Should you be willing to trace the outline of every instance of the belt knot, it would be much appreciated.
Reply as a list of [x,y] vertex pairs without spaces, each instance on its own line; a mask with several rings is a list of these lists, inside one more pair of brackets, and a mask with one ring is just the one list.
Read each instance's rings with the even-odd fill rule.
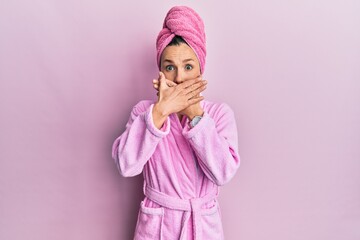
[[191,211],[194,212],[200,211],[203,203],[203,199],[199,198],[194,198],[190,199],[190,201]]

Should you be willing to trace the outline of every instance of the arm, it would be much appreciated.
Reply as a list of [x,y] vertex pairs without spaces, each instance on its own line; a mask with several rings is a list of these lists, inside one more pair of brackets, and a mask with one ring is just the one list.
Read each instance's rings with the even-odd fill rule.
[[145,164],[153,154],[160,140],[170,132],[170,121],[167,117],[161,129],[159,129],[154,125],[152,110],[155,104],[152,104],[147,108],[144,101],[140,101],[132,110],[130,117],[126,125],[126,129],[114,142],[112,148],[112,157],[115,161],[121,175],[125,177],[135,176],[141,173]]
[[207,177],[219,186],[223,185],[232,179],[240,165],[240,157],[238,153],[238,144],[237,129],[234,114],[230,107],[223,103],[216,112],[216,121],[206,112],[204,112],[204,116],[196,126],[192,129],[184,128],[183,134],[188,140],[198,158],[199,165]]
[[202,92],[205,88],[206,82],[198,78],[186,81],[173,87],[168,86],[166,76],[161,72],[159,72],[159,97],[156,104],[152,104],[147,109],[144,105],[144,101],[139,102],[133,109],[124,133],[114,141],[112,149],[112,155],[122,176],[134,176],[141,173],[145,164],[153,154],[159,141],[170,132],[170,120],[168,116],[173,112],[177,112],[191,105],[201,101],[204,97],[192,97]]

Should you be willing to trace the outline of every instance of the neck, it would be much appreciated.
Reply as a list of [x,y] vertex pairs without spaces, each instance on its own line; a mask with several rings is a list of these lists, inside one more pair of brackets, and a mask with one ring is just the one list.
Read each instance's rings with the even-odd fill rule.
[[178,118],[181,120],[183,115],[182,115],[179,113],[177,113]]

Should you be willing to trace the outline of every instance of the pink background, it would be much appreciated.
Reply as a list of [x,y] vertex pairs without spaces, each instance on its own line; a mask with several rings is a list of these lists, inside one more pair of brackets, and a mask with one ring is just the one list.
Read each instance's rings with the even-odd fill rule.
[[111,157],[111,146],[116,137],[123,131],[133,105],[142,99],[156,98],[151,83],[157,72],[155,57],[155,40],[168,9],[176,4],[192,6],[205,20],[208,52],[205,76],[209,83],[204,95],[208,100],[227,102],[233,109],[237,117],[241,166],[235,178],[221,189],[220,198],[226,239],[233,240],[360,240],[360,2],[356,0],[321,1],[309,0],[295,1],[275,0],[227,1],[222,4],[218,1],[132,1],[38,1],[13,0],[0,2],[0,184],[0,239],[70,240],[119,240],[132,238],[142,191],[142,176],[131,178],[121,178]]

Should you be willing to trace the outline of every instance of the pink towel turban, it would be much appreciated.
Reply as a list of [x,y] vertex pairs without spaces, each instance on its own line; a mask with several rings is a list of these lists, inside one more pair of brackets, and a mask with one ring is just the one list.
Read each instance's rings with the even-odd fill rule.
[[160,61],[161,55],[166,46],[171,42],[175,35],[181,36],[185,40],[195,53],[197,57],[200,64],[200,70],[202,74],[204,72],[206,52],[206,42],[205,29],[204,24],[201,18],[194,10],[189,7],[185,6],[175,6],[170,9],[167,14],[164,20],[163,27],[158,36],[156,41],[157,57],[157,63],[160,71],[161,67]]

